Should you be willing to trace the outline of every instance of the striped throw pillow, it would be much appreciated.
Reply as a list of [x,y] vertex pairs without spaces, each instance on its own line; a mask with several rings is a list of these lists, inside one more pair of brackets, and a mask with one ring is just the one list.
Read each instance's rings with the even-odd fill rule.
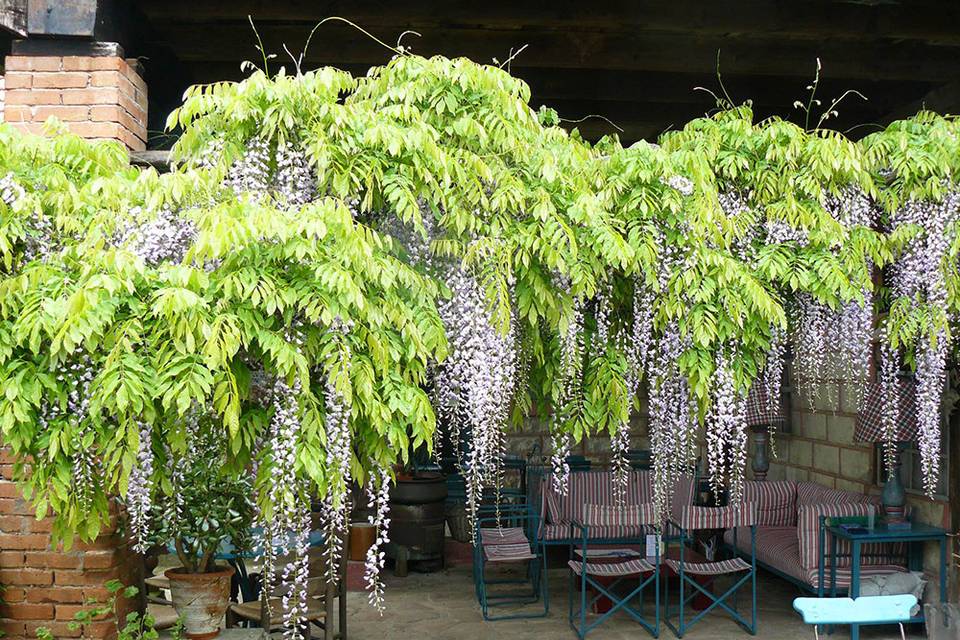
[[654,510],[652,502],[636,505],[627,505],[619,507],[613,505],[595,504],[584,504],[584,524],[588,526],[637,526],[653,524],[654,516]]
[[797,504],[796,483],[791,481],[748,481],[744,483],[743,497],[744,501],[756,503],[758,511],[758,526],[797,526]]

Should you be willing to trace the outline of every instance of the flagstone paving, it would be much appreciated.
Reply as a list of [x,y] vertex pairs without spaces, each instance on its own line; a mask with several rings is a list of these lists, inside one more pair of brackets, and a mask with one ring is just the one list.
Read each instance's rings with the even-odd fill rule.
[[[567,622],[567,572],[561,569],[550,570],[551,615],[543,619],[484,622],[474,595],[470,566],[462,565],[431,574],[410,573],[406,578],[398,578],[385,571],[387,610],[381,618],[366,602],[365,593],[351,592],[348,599],[348,637],[352,640],[548,640],[577,638]],[[792,601],[799,593],[795,586],[761,571],[758,582],[759,626],[757,638],[773,640],[814,639],[813,627],[804,625],[792,608]],[[749,634],[722,614],[712,612],[684,636],[692,640],[716,640],[732,638],[750,638]],[[619,613],[588,635],[589,640],[641,639],[651,637],[625,614]],[[894,639],[900,637],[896,627],[869,627],[861,630],[861,638],[868,640]],[[847,629],[837,629],[832,636],[822,636],[833,640],[843,640],[850,637]],[[921,628],[917,627],[907,633],[913,637],[926,637]],[[661,638],[674,638],[672,632],[665,628],[661,630]],[[740,607],[747,603],[741,596]]]

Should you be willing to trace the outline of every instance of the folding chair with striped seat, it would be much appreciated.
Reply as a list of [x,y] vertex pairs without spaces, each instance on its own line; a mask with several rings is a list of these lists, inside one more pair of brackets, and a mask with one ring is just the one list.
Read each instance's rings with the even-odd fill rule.
[[[549,613],[545,552],[542,542],[538,541],[532,533],[537,531],[538,519],[526,505],[500,505],[499,514],[478,518],[474,549],[474,573],[475,587],[485,620],[498,620],[544,617]],[[526,577],[519,579],[487,579],[487,565],[499,565],[508,563],[526,563]],[[534,613],[526,612],[495,616],[490,616],[490,607],[534,603],[542,599],[543,611]],[[521,585],[530,583],[530,592],[502,591],[491,593],[489,587],[493,585]]]
[[[755,636],[757,627],[756,586],[756,532],[757,512],[756,503],[750,502],[738,506],[712,507],[687,506],[680,509],[680,517],[673,524],[680,529],[683,540],[692,539],[692,532],[698,530],[749,527],[751,532],[750,563],[739,557],[726,560],[702,562],[688,562],[685,557],[684,546],[681,542],[678,560],[668,558],[663,561],[679,578],[679,608],[670,610],[669,594],[666,598],[665,622],[680,638],[693,625],[714,609],[719,607],[729,613],[735,622]],[[751,588],[751,605],[749,621],[738,612],[735,600],[740,589],[749,583]],[[699,594],[709,599],[710,604],[687,622],[685,615],[687,604]],[[717,597],[710,588],[716,578],[725,575],[734,575],[734,583]],[[678,614],[678,623],[675,627],[671,620],[674,614]],[[669,587],[667,577],[664,584]],[[688,594],[687,587],[692,587]]]
[[[584,505],[583,513],[584,523],[571,522],[570,553],[569,623],[581,640],[593,629],[621,610],[633,618],[655,637],[659,635],[659,552],[652,563],[630,548],[612,549],[591,547],[590,533],[591,527],[605,529],[611,526],[638,527],[652,526],[656,522],[654,505],[650,503],[619,508],[606,505]],[[652,624],[643,614],[643,597],[645,588],[653,584],[655,612]],[[611,608],[587,624],[587,611],[602,597],[613,603]],[[638,584],[624,595],[617,594],[620,582],[637,578]],[[618,543],[645,543],[645,536],[620,539]],[[579,609],[575,609],[574,594],[579,580]],[[588,602],[587,589],[594,590],[594,596]],[[630,603],[639,598],[639,603],[635,606]],[[604,543],[612,542],[604,536]],[[580,546],[574,547],[575,540]]]

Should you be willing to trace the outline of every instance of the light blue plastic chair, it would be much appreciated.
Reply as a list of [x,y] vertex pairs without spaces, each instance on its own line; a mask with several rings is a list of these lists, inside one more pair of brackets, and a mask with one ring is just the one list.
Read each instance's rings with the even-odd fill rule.
[[856,599],[848,598],[825,598],[805,597],[795,598],[793,608],[801,614],[805,623],[814,625],[815,638],[819,639],[818,626],[824,625],[877,624],[899,624],[902,639],[906,640],[903,622],[911,620],[911,611],[917,604],[917,598],[911,594],[904,595],[864,596]]

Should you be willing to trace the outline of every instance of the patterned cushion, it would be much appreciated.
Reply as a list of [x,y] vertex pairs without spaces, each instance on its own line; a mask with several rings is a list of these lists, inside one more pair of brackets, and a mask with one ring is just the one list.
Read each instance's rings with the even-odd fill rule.
[[756,524],[757,518],[757,511],[756,504],[751,502],[745,503],[736,508],[734,506],[714,507],[686,506],[682,508],[679,525],[683,528],[689,530],[712,529],[726,529],[737,527],[750,526]]
[[[796,527],[758,527],[756,534],[756,547],[757,561],[769,565],[790,576],[800,580],[805,580],[805,573],[800,564],[798,543]],[[744,553],[749,554],[751,549],[750,528],[738,528],[736,540],[738,549]],[[728,544],[733,545],[733,529],[724,532],[724,541]]]
[[[573,521],[584,522],[584,505],[614,505],[613,476],[608,470],[573,472],[569,477],[568,489],[566,495],[561,495],[554,491],[552,484],[552,477],[544,477],[542,489],[545,498],[546,514],[546,522],[553,524],[561,524]],[[631,471],[628,475],[628,481],[624,504],[634,505],[652,502],[652,474],[648,471]]]
[[803,505],[841,503],[878,504],[878,497],[874,496],[864,495],[842,490],[834,489],[812,482],[801,481],[796,483],[796,503],[798,507]]
[[[683,568],[685,573],[693,575],[721,575],[751,570],[751,565],[741,558],[736,558],[713,562],[692,563],[688,562],[684,562]],[[679,574],[679,561],[671,559],[665,559],[665,564],[671,568],[675,573]]]
[[[655,568],[643,558],[619,562],[604,562],[598,563],[586,562],[586,573],[590,575],[600,576],[619,577],[652,572]],[[581,561],[569,560],[568,565],[576,575],[581,575],[585,564]]]
[[583,524],[591,526],[614,526],[635,527],[642,525],[655,523],[654,506],[651,502],[638,505],[625,505],[621,507],[610,505],[604,505],[590,504],[584,505],[584,517]]
[[[650,525],[630,526],[611,526],[588,526],[588,536],[592,540],[602,539],[615,540],[615,539],[644,541],[647,534],[655,533],[654,527]],[[542,538],[547,541],[569,540],[571,536],[571,526],[568,522],[563,524],[546,524],[541,527]],[[578,529],[574,529],[573,537],[578,540],[583,533]]]
[[[819,538],[819,516],[867,516],[871,505],[865,504],[837,503],[801,505],[798,510],[798,520],[797,533],[801,565],[805,570],[817,567],[820,555]],[[889,544],[862,545],[862,564],[881,564],[889,562],[892,548]],[[851,548],[847,541],[839,540],[837,566],[850,566],[851,560],[849,556]],[[829,539],[824,542],[824,553],[829,555],[830,543]]]
[[506,544],[515,544],[519,543],[530,544],[522,528],[518,527],[505,527],[501,528],[489,527],[485,527],[480,529],[481,542],[483,546]]
[[[798,538],[794,527],[768,527],[757,529],[756,543],[757,561],[772,567],[792,577],[805,582],[814,587],[818,586],[818,567],[805,569],[800,566]],[[886,564],[880,565],[862,565],[861,576],[867,576],[906,570],[902,566]],[[737,546],[742,553],[750,554],[750,538],[749,529],[743,528],[737,531]],[[846,588],[850,585],[851,569],[847,567],[837,567],[836,580],[838,588]],[[728,544],[733,545],[733,529],[724,533],[724,541]],[[825,588],[829,588],[829,567],[824,572]]]
[[797,514],[797,487],[794,481],[746,481],[744,485],[743,495],[745,501],[757,503],[759,526],[795,526]]
[[530,560],[537,557],[532,553],[529,544],[525,543],[519,543],[517,544],[504,544],[485,546],[483,550],[486,559],[491,562],[504,562]]

